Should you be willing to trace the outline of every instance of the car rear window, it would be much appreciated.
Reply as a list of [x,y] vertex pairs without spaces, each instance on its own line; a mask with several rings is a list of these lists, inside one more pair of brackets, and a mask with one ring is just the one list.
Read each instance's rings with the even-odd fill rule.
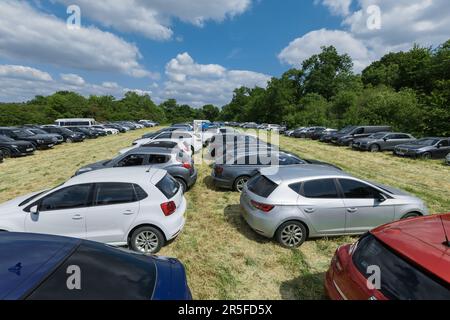
[[278,185],[266,177],[266,176],[258,174],[258,175],[251,179],[248,183],[248,189],[253,193],[261,197],[267,198],[268,197],[273,193],[278,186]]
[[[101,244],[86,242],[79,246],[73,254],[67,259],[38,287],[25,298],[29,300],[52,300],[56,299],[65,300],[147,300],[152,298],[156,280],[156,267],[151,257],[127,252]],[[71,274],[69,272],[75,265],[80,271],[80,290],[70,290],[68,286]]]
[[390,299],[409,300],[446,300],[450,299],[450,285],[438,279],[415,266],[399,256],[372,235],[369,235],[361,239],[353,256],[353,261],[358,270],[368,279],[373,274],[368,272],[369,266],[376,266],[380,268],[381,274],[381,292]]
[[179,183],[170,175],[168,174],[156,184],[156,187],[169,199],[173,198],[178,192],[180,187]]

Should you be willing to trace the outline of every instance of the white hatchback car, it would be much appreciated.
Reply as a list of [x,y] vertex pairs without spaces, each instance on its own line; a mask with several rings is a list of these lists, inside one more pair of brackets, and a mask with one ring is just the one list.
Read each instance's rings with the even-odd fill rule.
[[203,145],[202,138],[193,132],[177,131],[171,132],[167,131],[159,134],[152,138],[134,140],[133,145],[138,146],[149,143],[154,141],[158,141],[162,140],[166,141],[169,140],[174,141],[185,142],[189,144],[192,152],[195,153],[202,151]]
[[164,170],[152,168],[132,167],[99,170],[80,175],[53,189],[21,197],[0,205],[0,230],[11,232],[24,232],[59,235],[96,241],[117,246],[128,246],[135,251],[147,254],[153,254],[159,251],[166,242],[176,237],[183,229],[185,222],[186,201],[179,183]]

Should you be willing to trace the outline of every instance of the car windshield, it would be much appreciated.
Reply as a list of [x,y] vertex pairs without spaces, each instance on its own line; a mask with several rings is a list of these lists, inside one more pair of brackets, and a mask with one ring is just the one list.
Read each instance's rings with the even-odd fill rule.
[[31,131],[35,134],[47,134],[44,130],[38,129],[31,129],[33,130],[29,130]]
[[0,141],[3,142],[14,142],[15,140],[9,137],[5,136],[0,136]]
[[353,126],[349,126],[347,127],[346,127],[340,130],[339,132],[340,134],[344,134],[348,133],[354,129],[355,128],[357,127]]
[[355,265],[362,274],[367,279],[372,276],[370,266],[377,266],[381,272],[381,293],[389,299],[397,300],[446,300],[450,299],[450,285],[405,260],[373,236],[369,234],[360,240],[352,258]]
[[428,146],[432,146],[438,143],[440,141],[436,139],[421,139],[411,143],[415,145]]
[[22,129],[24,130],[14,130],[13,132],[16,136],[20,138],[21,137],[27,137],[34,136],[35,134],[28,130]]
[[368,137],[371,139],[381,139],[385,137],[386,135],[386,133],[375,133],[377,134],[373,134]]

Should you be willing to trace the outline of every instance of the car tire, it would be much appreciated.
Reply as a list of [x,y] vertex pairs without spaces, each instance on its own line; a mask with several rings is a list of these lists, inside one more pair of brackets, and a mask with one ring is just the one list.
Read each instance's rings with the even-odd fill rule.
[[296,221],[288,221],[280,226],[276,232],[275,238],[280,245],[286,248],[294,248],[299,247],[303,244],[307,237],[307,232],[306,228],[303,223]]
[[422,156],[421,155],[422,159],[426,160],[430,160],[432,157],[431,153],[428,152],[424,153]]
[[373,153],[380,152],[381,149],[379,145],[377,144],[372,144],[374,145],[370,145],[369,150],[369,151]]
[[242,192],[244,188],[246,183],[247,183],[250,178],[247,176],[239,176],[235,181],[233,187],[234,190],[240,193]]
[[412,219],[412,218],[416,218],[421,216],[421,214],[416,212],[411,212],[413,213],[409,213],[402,217],[401,220]]
[[2,153],[3,151],[3,156],[6,160],[6,158],[11,158],[11,151],[8,149],[1,149]]
[[178,178],[175,178],[179,183],[183,191],[184,194],[186,192],[188,188],[186,183],[183,179],[176,177]]
[[73,139],[71,138],[67,138],[66,141],[66,143],[70,143],[69,144],[73,143]]
[[138,252],[144,254],[150,255],[158,253],[165,244],[165,239],[161,231],[154,227],[149,226],[145,226],[137,229],[134,231],[130,239],[130,246],[133,251]]

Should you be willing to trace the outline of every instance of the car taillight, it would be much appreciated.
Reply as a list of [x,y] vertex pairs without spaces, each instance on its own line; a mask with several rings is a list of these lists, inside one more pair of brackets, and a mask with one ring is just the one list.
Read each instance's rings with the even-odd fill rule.
[[189,163],[185,162],[182,164],[183,168],[190,170],[191,168],[192,170],[192,165]]
[[215,173],[218,177],[219,176],[223,173],[224,170],[223,167],[219,166],[215,166],[214,171],[215,169]]
[[264,212],[269,212],[275,207],[272,205],[270,205],[257,202],[252,200],[251,203],[255,208],[260,210]]
[[176,210],[176,206],[175,202],[171,201],[172,202],[163,203],[161,204],[161,208],[165,216],[169,216],[175,212]]

